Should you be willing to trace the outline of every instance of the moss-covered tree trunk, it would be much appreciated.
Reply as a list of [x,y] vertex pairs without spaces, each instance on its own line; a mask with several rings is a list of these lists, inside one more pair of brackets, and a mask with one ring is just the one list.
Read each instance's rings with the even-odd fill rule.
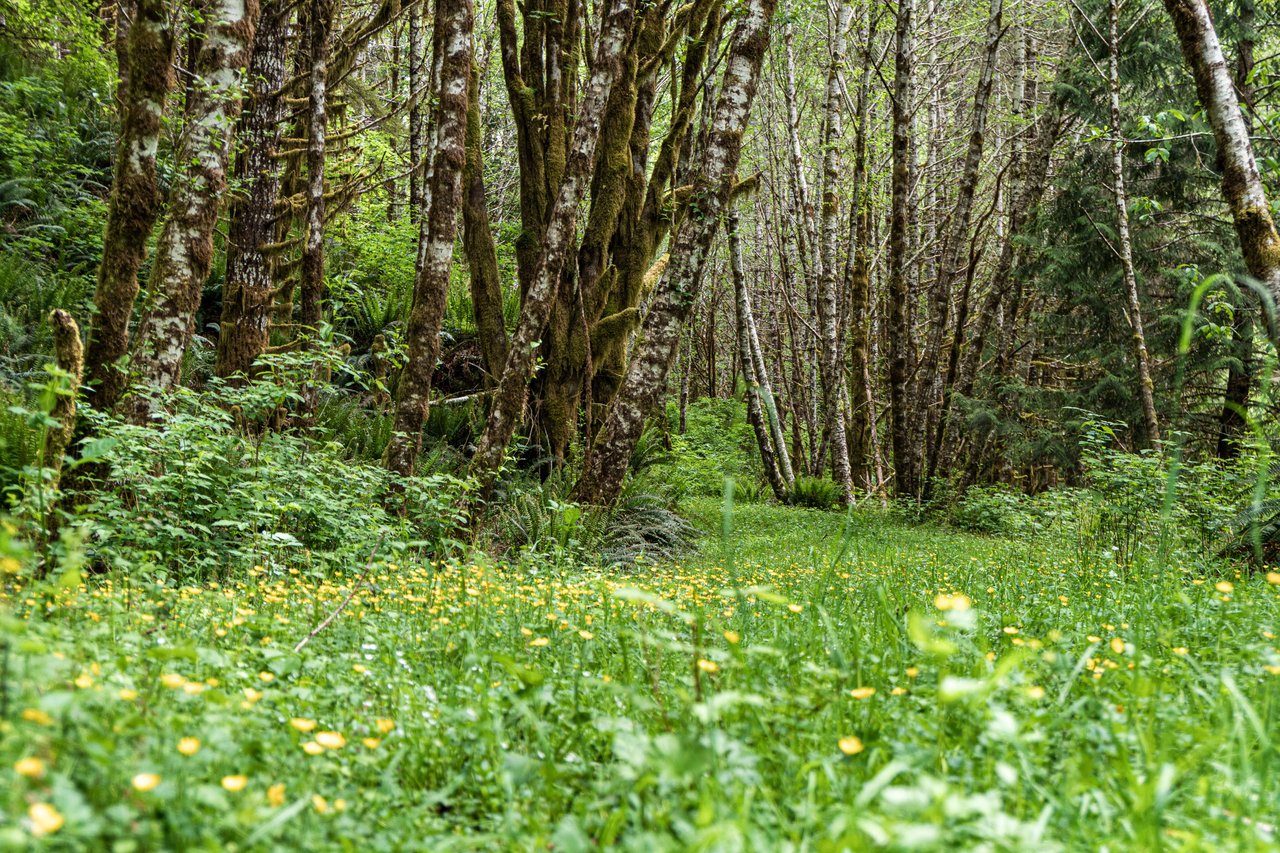
[[109,199],[102,260],[99,269],[86,356],[86,383],[92,390],[91,402],[100,409],[112,409],[127,385],[127,374],[119,363],[128,353],[130,323],[139,289],[138,275],[162,197],[156,182],[156,157],[160,141],[165,103],[171,87],[175,43],[167,4],[160,0],[139,0],[124,50],[119,53],[127,58],[127,66],[121,70],[121,130],[116,152],[112,190]]
[[629,366],[623,385],[614,399],[574,493],[576,499],[588,503],[609,505],[618,498],[634,447],[647,418],[662,393],[680,341],[681,330],[695,304],[709,255],[711,243],[731,193],[742,148],[742,135],[751,111],[765,51],[769,41],[769,27],[775,6],[774,0],[749,0],[743,5],[726,59],[721,90],[692,187],[688,210],[675,238],[670,260],[659,282],[642,329],[642,339]]
[[469,270],[473,311],[486,373],[487,384],[495,384],[506,359],[507,344],[502,290],[494,239],[489,218],[484,175],[483,146],[483,127],[481,121],[479,68],[473,65],[470,76],[466,129],[466,158],[463,176],[462,208],[463,212],[464,248]]
[[[1276,230],[1256,163],[1247,127],[1241,112],[1231,73],[1221,48],[1206,0],[1164,0],[1164,4],[1173,20],[1185,59],[1192,72],[1200,102],[1207,115],[1214,134],[1222,176],[1223,196],[1231,212],[1249,274],[1264,286],[1274,306],[1280,304],[1280,235]],[[1273,336],[1278,334],[1272,311],[1264,314]]]
[[50,415],[58,423],[50,428],[44,437],[42,466],[50,472],[48,483],[49,489],[57,490],[65,456],[74,435],[76,424],[77,398],[82,380],[84,365],[84,352],[78,325],[67,311],[55,308],[48,317],[53,334],[56,365],[67,375],[67,384],[64,392],[56,398]]
[[900,0],[897,11],[895,55],[895,72],[892,103],[892,147],[891,210],[889,244],[889,313],[888,324],[890,423],[890,436],[894,460],[895,491],[901,496],[917,496],[919,484],[917,448],[912,440],[913,433],[912,414],[909,409],[911,330],[907,306],[911,295],[907,269],[911,196],[911,120],[913,89],[913,20],[914,0]]
[[541,247],[540,257],[522,306],[519,322],[512,338],[494,401],[469,469],[479,482],[482,499],[487,497],[524,410],[527,387],[538,353],[538,344],[554,304],[564,266],[576,242],[577,213],[592,173],[603,114],[611,91],[621,72],[623,54],[629,38],[635,11],[631,0],[615,0],[602,20],[591,75],[581,105],[561,183]]
[[439,89],[435,94],[435,143],[429,189],[430,207],[421,220],[412,307],[405,333],[408,356],[397,387],[393,435],[384,454],[387,467],[402,476],[412,476],[421,444],[421,431],[429,411],[432,377],[439,352],[440,331],[446,307],[466,159],[469,91],[472,74],[474,11],[470,0],[439,0],[436,5],[433,50],[439,69]]
[[241,114],[235,136],[240,146],[233,170],[233,182],[240,191],[231,197],[226,256],[226,266],[215,372],[223,378],[249,374],[255,360],[266,351],[269,341],[269,323],[274,291],[273,261],[267,247],[274,239],[280,184],[280,139],[286,117],[284,92],[290,3],[285,0],[266,0],[261,12],[248,71],[249,102]]
[[[201,293],[213,260],[213,236],[227,182],[226,172],[234,135],[233,129],[240,102],[243,69],[248,63],[259,11],[258,0],[217,0],[205,7],[206,34],[194,65],[195,80],[176,156],[179,171],[170,189],[168,214],[158,241],[156,258],[147,286],[152,301],[140,325],[132,358],[143,389],[165,391],[178,383],[183,359],[192,335]],[[128,408],[131,419],[142,422],[150,415],[149,395],[139,394]]]

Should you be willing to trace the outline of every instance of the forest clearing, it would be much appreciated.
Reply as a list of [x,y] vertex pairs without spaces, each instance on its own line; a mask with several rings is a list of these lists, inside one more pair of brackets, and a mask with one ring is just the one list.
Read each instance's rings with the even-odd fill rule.
[[[1119,571],[1112,561],[1080,557],[1060,530],[1033,541],[965,535],[889,521],[880,512],[841,514],[747,504],[730,508],[728,536],[713,535],[690,560],[600,572],[565,563],[406,565],[381,563],[322,578],[292,568],[182,588],[72,588],[38,601],[9,601],[16,617],[47,611],[18,630],[9,674],[13,719],[1,756],[19,772],[7,798],[14,814],[34,790],[51,789],[69,849],[341,849],[357,839],[362,850],[476,850],[1087,849],[1274,849],[1280,812],[1274,745],[1280,674],[1274,629],[1280,616],[1280,576],[1205,575],[1172,566],[1161,572]],[[291,649],[359,585],[353,603],[297,653]],[[725,515],[718,501],[699,500],[692,512],[719,532]],[[11,827],[6,843],[22,847],[22,834]]]
[[1280,231],[1280,2],[1247,0],[0,0],[0,851],[865,851],[1280,851]]

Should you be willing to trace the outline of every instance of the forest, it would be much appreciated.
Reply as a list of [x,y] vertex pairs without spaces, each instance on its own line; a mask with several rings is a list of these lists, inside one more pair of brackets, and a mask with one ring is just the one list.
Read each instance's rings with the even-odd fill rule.
[[1280,837],[1280,2],[1260,0],[0,0],[0,851],[907,851],[1278,850]]

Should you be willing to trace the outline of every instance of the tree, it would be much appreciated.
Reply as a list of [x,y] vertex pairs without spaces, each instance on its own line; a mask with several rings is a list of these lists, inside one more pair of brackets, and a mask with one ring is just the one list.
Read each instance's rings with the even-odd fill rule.
[[94,406],[106,410],[113,408],[127,385],[127,375],[120,362],[129,351],[129,328],[139,288],[138,273],[146,254],[146,246],[159,211],[161,196],[156,180],[156,159],[163,127],[165,103],[171,86],[175,43],[168,9],[163,0],[139,0],[124,54],[129,62],[123,72],[121,130],[116,150],[112,190],[108,205],[107,222],[85,360],[85,382],[92,389]]
[[[227,183],[226,172],[233,139],[234,118],[239,107],[242,71],[248,63],[259,12],[258,0],[217,0],[202,10],[208,26],[194,64],[195,79],[188,102],[186,119],[177,150],[178,174],[170,190],[168,214],[158,239],[156,260],[147,284],[152,300],[140,324],[133,359],[142,384],[147,390],[168,390],[178,383],[183,358],[193,331],[202,287],[210,272],[214,252],[213,237]],[[138,394],[129,408],[131,417],[141,422],[151,414],[147,394]]]
[[436,94],[435,141],[428,195],[431,207],[419,221],[420,234],[412,306],[406,331],[408,358],[397,387],[393,436],[386,447],[385,461],[388,468],[405,477],[412,475],[421,445],[421,431],[429,410],[432,378],[439,352],[440,330],[447,302],[467,146],[469,91],[471,87],[474,14],[470,0],[436,0],[433,54],[439,58],[439,88]]
[[[1263,286],[1273,307],[1280,302],[1280,236],[1277,232],[1258,170],[1247,127],[1241,112],[1230,70],[1222,51],[1206,0],[1165,0],[1165,7],[1172,19],[1185,59],[1194,79],[1199,100],[1212,128],[1217,148],[1223,196],[1230,210],[1249,274]],[[1271,308],[1263,314],[1273,336],[1279,334]]]
[[278,215],[277,202],[280,192],[280,148],[283,123],[286,119],[285,96],[288,31],[291,4],[283,0],[264,0],[248,70],[249,101],[239,118],[236,135],[240,148],[232,173],[241,190],[230,198],[226,262],[215,371],[220,377],[249,376],[254,361],[268,349],[269,323],[275,288],[272,256],[268,247],[274,240]]
[[[479,482],[482,500],[491,489],[525,405],[527,386],[538,351],[538,341],[550,315],[561,279],[561,273],[576,236],[577,209],[583,198],[594,162],[604,108],[621,69],[623,52],[630,34],[635,10],[630,0],[615,0],[602,20],[591,75],[573,133],[573,141],[542,243],[539,258],[525,293],[519,323],[509,345],[507,358],[486,424],[469,469]],[[504,63],[510,64],[509,49],[504,39]]]
[[733,188],[742,146],[742,134],[747,124],[769,38],[769,24],[775,8],[773,0],[749,0],[744,6],[727,55],[721,91],[690,194],[690,207],[676,235],[669,259],[644,322],[641,343],[630,363],[625,381],[614,399],[573,493],[577,501],[608,506],[618,498],[629,460],[647,417],[663,388],[677,352],[681,330],[696,301],[714,235]]

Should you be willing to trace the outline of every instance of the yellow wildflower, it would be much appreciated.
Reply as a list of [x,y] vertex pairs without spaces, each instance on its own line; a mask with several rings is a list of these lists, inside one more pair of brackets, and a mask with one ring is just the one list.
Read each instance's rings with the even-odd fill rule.
[[46,769],[44,763],[40,758],[33,756],[28,756],[17,761],[13,766],[16,773],[21,776],[32,779],[38,779],[44,777]]
[[306,718],[292,718],[289,723],[293,728],[300,732],[306,733],[310,732],[315,728],[317,724],[315,720]]
[[865,747],[862,741],[857,736],[846,736],[838,740],[838,746],[841,752],[850,756],[855,755],[863,751]]
[[47,713],[39,709],[33,708],[28,708],[23,711],[21,715],[24,720],[46,726],[53,725],[54,721]]
[[873,687],[861,686],[850,691],[850,695],[855,699],[862,700],[869,698],[876,693],[876,689]]
[[183,756],[193,756],[201,749],[201,742],[198,738],[192,737],[182,737],[178,743],[177,749]]
[[315,741],[308,741],[301,746],[306,754],[314,756],[322,754],[325,748]]
[[28,817],[31,821],[33,834],[37,836],[41,836],[57,832],[64,824],[64,819],[54,806],[44,803],[33,803],[28,809]]
[[268,788],[266,794],[268,802],[271,806],[276,807],[283,805],[285,798],[285,785],[282,783],[276,783]]
[[158,774],[147,772],[136,774],[131,780],[131,784],[134,789],[140,792],[147,792],[152,790],[159,785],[161,780]]
[[346,745],[346,739],[341,733],[333,731],[318,732],[315,736],[315,741],[322,746],[328,749],[339,749]]
[[380,733],[385,734],[389,733],[394,729],[396,724],[393,720],[385,718],[380,718],[376,720],[375,724]]

